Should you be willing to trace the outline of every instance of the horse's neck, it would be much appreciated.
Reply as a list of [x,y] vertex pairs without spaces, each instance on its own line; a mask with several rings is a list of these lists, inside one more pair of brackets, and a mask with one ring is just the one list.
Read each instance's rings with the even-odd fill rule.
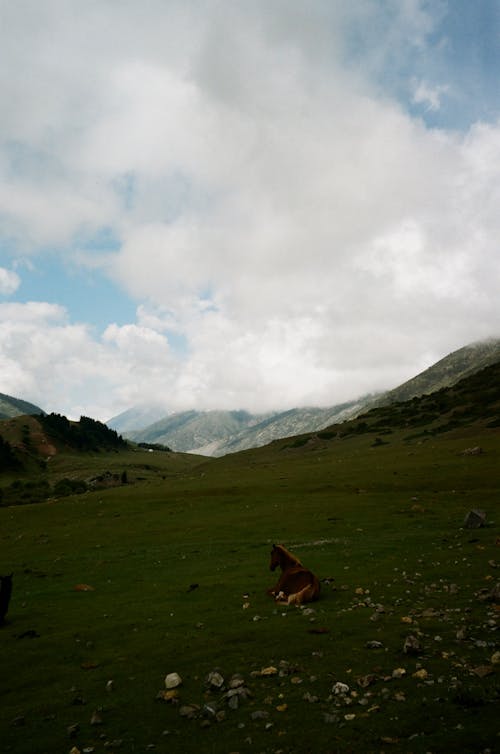
[[282,571],[287,570],[299,564],[295,558],[286,552],[281,550],[280,555],[280,566]]

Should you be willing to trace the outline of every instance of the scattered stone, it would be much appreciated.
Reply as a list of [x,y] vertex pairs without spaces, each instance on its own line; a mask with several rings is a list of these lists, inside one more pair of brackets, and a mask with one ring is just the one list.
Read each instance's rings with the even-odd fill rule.
[[90,724],[94,726],[98,725],[102,725],[103,721],[100,712],[101,711],[95,710],[92,715],[91,717]]
[[500,651],[497,651],[492,655],[491,660],[490,660],[492,664],[500,664]]
[[244,686],[245,682],[243,677],[239,674],[234,674],[229,681],[228,685],[229,689],[235,689]]
[[94,591],[94,587],[88,584],[80,583],[82,584],[77,584],[73,587],[74,591],[83,592]]
[[473,509],[466,514],[464,521],[464,528],[469,529],[475,529],[480,528],[485,526],[486,520],[486,516],[485,512],[479,509]]
[[259,674],[262,676],[267,676],[274,675],[278,673],[278,669],[274,666],[270,666],[262,669],[261,670]]
[[269,717],[269,713],[267,711],[263,710],[257,710],[251,713],[251,719],[254,720],[266,719]]
[[483,666],[479,666],[473,669],[472,670],[472,674],[473,673],[480,678],[483,678],[493,673],[494,672],[494,668],[490,665],[485,665]]
[[20,716],[15,717],[12,721],[11,725],[14,727],[21,727],[25,725],[26,724],[26,720],[24,716],[20,714]]
[[357,681],[358,685],[362,688],[366,688],[371,685],[376,681],[376,676],[373,674],[368,674],[358,678]]
[[160,690],[155,698],[158,700],[164,701],[168,703],[172,703],[177,701],[179,694],[178,689],[171,689],[167,690]]
[[71,738],[75,738],[78,733],[80,729],[78,722],[67,727],[67,735]]
[[319,701],[319,697],[315,695],[313,695],[309,692],[306,692],[303,696],[304,701],[306,701],[310,703],[315,703]]
[[413,677],[417,679],[418,680],[426,680],[428,677],[428,671],[422,668],[413,673]]
[[421,653],[421,646],[419,640],[414,635],[410,635],[406,637],[403,648],[403,653],[410,655],[417,655]]
[[225,681],[222,675],[216,670],[210,672],[207,676],[205,680],[205,685],[210,689],[221,690],[224,686]]
[[461,453],[461,455],[466,456],[473,456],[480,455],[484,452],[482,448],[483,447],[477,446],[473,447],[464,449]]
[[406,669],[402,668],[397,668],[393,670],[392,674],[392,678],[397,679],[403,678],[406,674]]
[[174,672],[168,674],[165,678],[165,685],[166,689],[172,689],[176,688],[182,684],[182,679],[178,673]]
[[332,688],[332,693],[336,695],[346,695],[348,694],[350,690],[348,685],[344,683],[340,682],[336,682]]
[[371,640],[371,641],[366,642],[365,647],[369,649],[380,649],[384,647],[383,643],[379,641],[375,640]]
[[198,717],[200,710],[199,706],[194,704],[190,704],[188,705],[183,705],[179,708],[179,712],[180,716],[185,717],[191,719]]
[[112,680],[108,680],[106,684],[106,690],[108,693],[114,690],[114,681]]

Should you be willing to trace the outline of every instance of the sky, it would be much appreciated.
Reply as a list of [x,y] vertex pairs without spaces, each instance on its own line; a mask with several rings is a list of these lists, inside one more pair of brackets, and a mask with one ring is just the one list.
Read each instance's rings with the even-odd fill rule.
[[401,384],[455,349],[500,333],[500,0],[141,0],[0,0],[0,391],[78,420],[81,414],[105,421],[134,406],[152,402],[167,410],[242,409],[261,413],[301,406],[329,406]]

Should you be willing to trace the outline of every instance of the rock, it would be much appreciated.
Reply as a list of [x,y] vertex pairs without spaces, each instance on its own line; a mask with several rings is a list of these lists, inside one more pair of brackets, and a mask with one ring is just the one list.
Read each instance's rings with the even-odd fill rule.
[[373,674],[368,674],[358,678],[357,681],[358,685],[362,688],[366,688],[371,685],[376,681],[376,676]]
[[229,689],[235,689],[244,686],[244,677],[239,674],[234,674],[229,681],[228,685]]
[[199,706],[194,704],[188,705],[182,705],[179,709],[179,714],[184,717],[191,719],[198,717],[200,710]]
[[109,692],[113,691],[114,685],[114,684],[113,680],[108,680],[106,684],[106,691]]
[[480,678],[483,678],[493,673],[494,670],[492,666],[486,665],[482,665],[484,666],[479,666],[473,669],[472,668],[472,672]]
[[497,651],[492,655],[491,660],[490,660],[493,665],[497,665],[500,664],[500,651]]
[[464,528],[471,529],[476,529],[485,526],[486,520],[486,516],[485,512],[479,509],[472,509],[466,514],[464,521]]
[[428,671],[424,669],[420,669],[413,673],[413,677],[417,679],[418,680],[423,680],[427,679],[428,675]]
[[168,674],[165,678],[165,685],[166,689],[172,689],[176,688],[182,684],[182,679],[178,673],[174,672]]
[[380,649],[384,646],[382,642],[375,640],[370,641],[366,642],[365,647],[369,649]]
[[336,695],[344,695],[348,694],[350,690],[348,685],[344,683],[340,682],[336,682],[332,688],[332,693]]
[[273,666],[269,666],[269,667],[264,668],[260,671],[260,675],[265,676],[278,674],[278,670],[277,668]]
[[223,688],[225,682],[223,676],[216,670],[210,672],[207,676],[205,682],[206,686],[209,688],[218,690]]
[[67,727],[67,735],[71,738],[75,738],[78,733],[80,729],[78,722]]
[[100,712],[97,710],[95,710],[92,715],[91,717],[90,724],[94,726],[97,725],[102,725],[103,721]]
[[467,448],[461,452],[461,455],[468,456],[473,455],[471,456],[480,455],[484,452],[481,446],[475,446],[475,447]]
[[269,717],[269,713],[267,711],[261,710],[257,710],[251,713],[251,719],[253,720],[266,719]]
[[411,655],[417,655],[421,653],[421,646],[419,640],[414,635],[410,635],[406,637],[403,648],[403,653]]
[[406,674],[406,669],[402,668],[397,668],[393,670],[392,674],[392,678],[396,679],[400,679],[404,677]]

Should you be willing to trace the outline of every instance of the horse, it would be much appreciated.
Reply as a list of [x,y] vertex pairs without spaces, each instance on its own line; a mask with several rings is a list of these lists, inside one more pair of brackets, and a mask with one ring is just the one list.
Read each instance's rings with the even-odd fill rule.
[[316,601],[319,597],[320,585],[318,578],[309,570],[303,567],[302,562],[281,544],[273,544],[271,552],[270,570],[273,571],[279,566],[282,572],[277,584],[267,590],[278,604],[298,606],[306,602]]

